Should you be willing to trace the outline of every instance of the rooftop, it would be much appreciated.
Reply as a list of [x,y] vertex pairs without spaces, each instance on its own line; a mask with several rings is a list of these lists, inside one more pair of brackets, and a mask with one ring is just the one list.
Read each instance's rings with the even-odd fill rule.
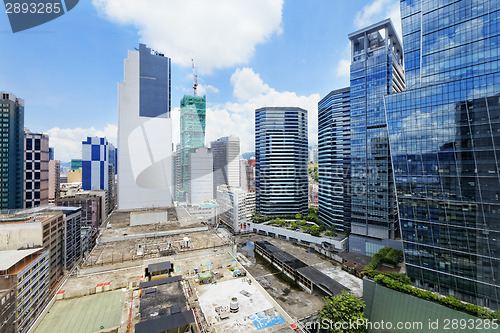
[[33,248],[35,249],[18,250],[14,250],[0,251],[0,271],[4,271],[8,270],[22,260],[28,256],[37,252],[43,248]]
[[337,295],[341,294],[343,290],[350,291],[349,289],[334,280],[314,267],[308,266],[297,269],[298,272],[306,277],[312,281],[316,285],[328,290],[333,295]]
[[180,280],[168,278],[152,281],[149,282],[156,282],[155,284],[147,285],[141,283],[142,291],[140,303],[141,322],[159,318],[161,316],[168,316],[188,310],[186,304],[186,300]]
[[147,269],[149,273],[161,272],[162,271],[167,271],[171,269],[172,269],[172,265],[170,261],[166,261],[164,262],[157,263],[151,264],[149,264]]
[[143,321],[135,325],[135,333],[151,333],[164,332],[171,329],[182,327],[195,322],[195,319],[192,311],[191,310],[180,312],[150,320]]
[[118,290],[65,300],[60,300],[56,301],[39,325],[34,331],[34,333],[64,333],[68,332],[75,333],[82,333],[95,332],[100,330],[101,326],[105,329],[111,328],[120,325],[125,296],[125,291],[119,290]]

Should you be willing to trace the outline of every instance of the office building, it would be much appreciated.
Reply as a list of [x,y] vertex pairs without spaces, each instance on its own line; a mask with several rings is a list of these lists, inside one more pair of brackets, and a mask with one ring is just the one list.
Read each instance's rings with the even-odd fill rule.
[[107,216],[115,209],[116,205],[116,193],[117,193],[116,189],[117,157],[117,150],[113,144],[109,142],[108,147],[108,159],[109,163],[108,164],[108,198],[109,204],[108,202]]
[[0,209],[18,209],[23,208],[24,204],[24,107],[24,100],[11,93],[0,91],[0,121],[1,125],[0,130],[1,139],[0,146]]
[[0,281],[0,332],[11,333],[16,332],[15,319],[16,321],[16,295],[17,287],[15,279]]
[[39,133],[31,133],[26,128],[24,133],[25,141],[25,203],[24,208],[30,208],[42,205],[48,205],[49,199],[49,139],[48,135]]
[[307,111],[297,107],[265,107],[256,110],[255,115],[256,183],[256,211],[264,216],[275,215],[294,215],[298,213],[307,213],[308,207],[308,145],[307,122]]
[[67,177],[67,183],[82,183],[82,168],[78,168],[80,169],[72,170],[68,170]]
[[81,207],[81,228],[88,228],[91,235],[91,241],[90,249],[95,245],[99,228],[102,222],[102,196],[87,194],[79,194],[81,195],[69,196],[56,199],[55,203],[57,206],[70,207]]
[[318,145],[316,145],[311,148],[310,147],[310,152],[309,161],[314,164],[317,164],[318,162]]
[[70,166],[71,170],[77,170],[81,168],[82,168],[83,163],[82,159],[71,159],[71,161]]
[[226,185],[219,185],[217,192],[217,202],[219,205],[219,222],[226,226],[234,233],[249,232],[251,231],[250,226],[251,217],[255,212],[255,192],[246,191],[238,187],[233,187]]
[[500,176],[499,172],[500,122],[500,86],[498,29],[500,22],[500,6],[488,1],[426,2],[418,0],[410,2],[402,1],[401,6],[407,87],[406,91],[385,98],[395,179],[407,274],[417,286],[500,311]]
[[214,199],[213,192],[213,158],[212,151],[207,148],[199,148],[194,152],[189,154],[189,168],[190,172],[189,177],[189,181],[188,202],[192,204],[198,204],[213,200]]
[[400,248],[402,244],[394,241],[399,235],[395,193],[393,181],[386,118],[384,110],[384,96],[402,91],[405,86],[402,47],[390,19],[378,23],[350,34],[351,50],[350,84],[351,168],[351,235],[349,239],[349,251],[371,256],[384,246]]
[[240,162],[240,186],[243,190],[248,191],[255,191],[255,158],[252,158],[247,160],[245,159],[241,159]]
[[238,137],[234,136],[227,137],[223,137],[211,142],[211,149],[213,156],[213,185],[214,199],[217,194],[217,187],[220,185],[227,185],[237,187],[240,185],[240,174],[239,176],[240,168],[239,163],[240,145],[240,141]]
[[64,269],[69,270],[74,267],[74,266],[82,256],[81,235],[81,213],[82,209],[79,207],[51,206],[48,210],[62,212],[64,219],[64,233],[65,237],[64,244],[64,251],[63,255]]
[[351,161],[350,142],[350,88],[344,88],[330,92],[318,104],[318,192],[318,214],[321,222],[341,232],[348,232],[350,228],[351,211],[350,166]]
[[190,159],[189,155],[194,152],[199,148],[203,148],[205,144],[206,112],[206,97],[192,96],[185,95],[181,101],[180,130],[180,171],[179,190],[176,194],[176,201],[187,202],[190,196]]
[[92,137],[88,137],[87,140],[82,142],[82,188],[84,191],[97,192],[104,191],[106,195],[103,201],[102,209],[104,210],[102,217],[104,218],[111,213],[115,206],[114,199],[114,189],[115,185],[114,166],[110,161],[110,157],[113,158],[115,150],[114,146],[108,142],[106,138]]
[[172,183],[173,183],[172,187],[172,191],[174,199],[175,201],[178,198],[180,189],[180,174],[181,170],[180,165],[180,144],[177,144],[176,147],[175,151],[173,152],[172,161]]
[[[15,332],[24,333],[28,331],[45,307],[49,300],[49,293],[50,289],[49,282],[50,266],[49,251],[43,248],[38,247],[31,249],[25,249],[0,251],[0,290],[5,289],[14,291],[9,293],[11,305],[6,309],[10,312],[4,312],[5,318],[9,321],[0,323],[1,332]],[[4,307],[4,301],[0,306]]]
[[118,155],[117,148],[111,143],[109,143],[109,155],[108,160],[110,165],[111,164],[113,167],[114,171],[114,175],[118,174],[117,173],[117,153]]
[[50,160],[49,163],[49,201],[53,202],[53,200],[59,196],[61,179],[60,172],[60,161],[58,160]]
[[43,247],[49,251],[49,287],[52,293],[58,281],[62,278],[64,265],[63,258],[65,240],[64,237],[64,218],[62,212],[50,212],[44,211],[40,212],[20,211],[9,214],[4,214],[0,216],[0,251],[6,251],[22,249],[30,249],[38,247]]
[[171,61],[161,53],[154,51],[141,43],[137,51],[128,51],[128,57],[124,63],[124,81],[119,83],[118,156],[117,162],[118,172],[118,209],[123,210],[159,207],[168,207],[172,206],[171,185],[172,126],[170,115],[171,106],[170,91],[170,73]]
[[106,138],[92,137],[87,137],[86,141],[82,141],[82,190],[108,190],[108,186],[109,144]]

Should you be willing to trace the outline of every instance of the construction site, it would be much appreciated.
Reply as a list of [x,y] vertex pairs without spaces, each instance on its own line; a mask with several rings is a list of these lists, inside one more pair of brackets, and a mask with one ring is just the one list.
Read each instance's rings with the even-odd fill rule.
[[[362,296],[362,281],[344,271],[332,260],[313,253],[309,249],[285,241],[255,234],[234,237],[224,229],[214,229],[193,220],[187,213],[168,209],[113,213],[106,226],[101,232],[97,245],[85,259],[82,265],[68,277],[49,306],[30,331],[39,333],[50,332],[222,332],[300,332],[297,322],[316,316],[323,305],[323,297],[346,290]],[[306,289],[304,283],[299,284],[274,261],[268,261],[254,250],[257,243],[269,240],[268,246],[276,247],[274,256],[301,263],[301,267],[314,271],[320,281]],[[133,214],[152,213],[137,217]],[[320,285],[333,287],[320,289]]]

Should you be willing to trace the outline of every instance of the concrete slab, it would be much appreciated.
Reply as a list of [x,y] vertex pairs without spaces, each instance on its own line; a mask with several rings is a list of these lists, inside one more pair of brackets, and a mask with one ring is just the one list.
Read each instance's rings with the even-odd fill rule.
[[[239,278],[222,282],[215,284],[203,285],[196,287],[198,294],[199,303],[207,322],[215,328],[217,332],[272,332],[289,326],[262,293],[252,284],[248,284],[244,278]],[[229,308],[230,302],[232,297],[237,297],[239,305],[239,311],[235,313],[229,313],[229,318],[220,320],[215,309],[218,307],[224,307]],[[248,292],[249,296],[242,295],[240,291]]]
[[116,291],[106,292],[94,295],[67,300],[62,300],[56,301],[45,317],[35,331],[35,333],[65,333],[69,332],[76,333],[89,333],[99,331],[101,327],[106,328],[114,327],[120,325],[124,300],[126,292],[117,289]]

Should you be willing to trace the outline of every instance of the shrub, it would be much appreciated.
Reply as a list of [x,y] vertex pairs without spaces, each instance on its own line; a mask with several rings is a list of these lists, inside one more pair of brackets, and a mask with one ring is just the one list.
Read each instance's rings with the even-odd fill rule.
[[393,249],[391,248],[383,257],[382,261],[385,263],[393,265],[397,265],[401,259],[403,255],[403,252],[399,250]]

